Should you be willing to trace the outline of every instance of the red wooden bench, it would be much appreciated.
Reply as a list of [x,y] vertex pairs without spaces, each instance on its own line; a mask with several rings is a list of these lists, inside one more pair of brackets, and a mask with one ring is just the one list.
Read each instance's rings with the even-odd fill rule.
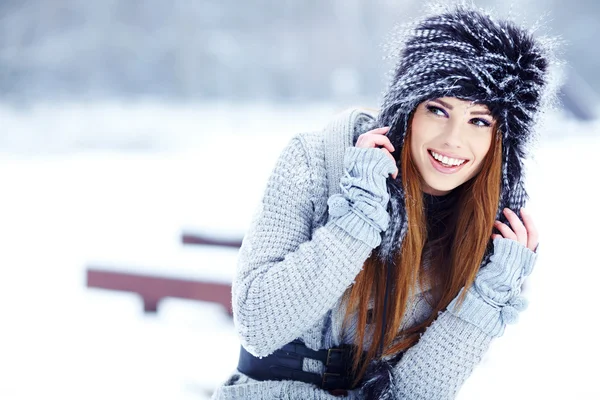
[[[188,299],[215,303],[223,305],[229,314],[232,314],[231,303],[231,284],[218,283],[201,280],[162,277],[157,275],[114,271],[98,266],[89,266],[86,271],[86,287],[92,288],[130,292],[139,294],[143,300],[144,312],[156,312],[160,301],[167,297]],[[202,235],[183,232],[181,242],[186,245],[201,245],[239,248],[242,240],[227,240],[217,239]]]

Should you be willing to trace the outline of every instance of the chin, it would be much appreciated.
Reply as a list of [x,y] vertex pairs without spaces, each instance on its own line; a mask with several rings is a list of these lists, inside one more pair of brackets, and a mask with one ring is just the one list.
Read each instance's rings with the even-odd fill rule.
[[463,181],[457,182],[440,182],[438,181],[434,182],[425,180],[425,187],[424,192],[434,195],[442,195],[447,194],[451,191],[455,189],[464,183]]

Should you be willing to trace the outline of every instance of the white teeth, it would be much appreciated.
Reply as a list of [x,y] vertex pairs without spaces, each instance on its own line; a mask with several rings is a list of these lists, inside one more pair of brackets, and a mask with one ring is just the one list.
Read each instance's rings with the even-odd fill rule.
[[436,159],[447,165],[452,165],[457,166],[462,164],[467,160],[460,160],[452,158],[446,157],[448,156],[443,156],[435,152],[431,151],[431,153],[435,159]]

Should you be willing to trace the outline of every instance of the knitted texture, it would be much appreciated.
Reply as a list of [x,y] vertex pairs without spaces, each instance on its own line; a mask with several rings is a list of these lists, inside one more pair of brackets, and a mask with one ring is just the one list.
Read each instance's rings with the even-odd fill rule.
[[492,337],[466,321],[447,312],[443,312],[425,332],[416,345],[408,349],[393,369],[392,383],[387,391],[379,399],[417,399],[421,400],[442,399],[452,399],[480,360],[490,344]]
[[[263,197],[240,249],[238,266],[232,289],[234,320],[242,345],[255,356],[265,356],[298,337],[314,350],[352,342],[355,323],[342,330],[344,310],[341,296],[350,285],[377,244],[376,236],[385,225],[379,214],[388,199],[382,191],[384,176],[390,172],[389,158],[379,149],[345,149],[339,196],[328,196],[328,171],[326,167],[324,139],[327,132],[297,134],[282,152],[268,180]],[[392,383],[385,391],[401,399],[446,399],[454,396],[488,347],[493,336],[461,315],[444,310],[423,334],[418,343],[409,349],[395,365],[391,365]],[[294,381],[256,381],[236,371],[215,393],[212,399],[334,399],[338,398],[312,385]],[[413,326],[427,318],[432,311],[419,291],[409,303],[402,329]],[[494,253],[494,260],[500,265],[506,265],[516,260],[512,247],[500,246]],[[305,360],[304,371],[323,372],[323,366],[317,361]],[[348,399],[365,399],[365,394],[358,388],[349,392]],[[335,133],[350,138],[354,136],[354,125],[344,125],[349,131]],[[493,284],[495,274],[490,274],[489,286],[502,287],[504,281]],[[505,323],[501,315],[492,313],[500,326]],[[359,113],[354,117],[364,119],[368,115]],[[489,304],[478,297],[479,304]],[[505,274],[499,273],[498,278],[504,280]],[[508,273],[511,279],[518,275]]]
[[[351,168],[345,172],[344,189],[348,194],[343,207],[333,201],[334,209],[331,219],[326,225],[312,232],[314,188],[326,189],[325,175],[319,176],[319,181],[315,181],[316,173],[323,170],[323,159],[316,165],[309,165],[309,159],[300,138],[295,138],[283,152],[268,182],[264,197],[240,249],[237,279],[232,283],[234,319],[242,338],[242,343],[249,352],[257,356],[265,356],[301,335],[307,327],[323,317],[353,281],[368,256],[380,240],[380,233],[386,226],[389,218],[385,212],[388,199],[385,184],[386,171],[394,170],[394,163],[379,150],[366,151],[349,148],[345,160]],[[319,210],[325,209],[325,204],[317,206]],[[321,344],[313,341],[314,346]]]
[[497,238],[493,240],[494,250],[489,263],[478,273],[473,286],[467,291],[463,305],[458,305],[458,297],[452,301],[447,308],[450,312],[475,325],[492,336],[498,337],[503,334],[505,325],[516,321],[519,312],[526,308],[526,301],[520,294],[521,287],[524,280],[531,272],[538,255],[513,239]]
[[[345,152],[344,163],[344,175],[340,182],[342,193],[333,195],[328,199],[329,213],[337,224],[358,239],[363,241],[369,246],[374,248],[380,244],[381,240],[380,233],[389,227],[389,215],[386,210],[390,195],[387,193],[386,178],[396,170],[394,162],[388,157],[382,156],[382,150],[374,148],[364,148],[348,147]],[[369,225],[374,229],[366,229],[365,224]]]

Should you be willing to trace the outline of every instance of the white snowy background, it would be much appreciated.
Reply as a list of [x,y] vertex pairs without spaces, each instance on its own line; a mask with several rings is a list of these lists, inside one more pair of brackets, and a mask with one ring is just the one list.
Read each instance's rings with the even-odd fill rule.
[[[157,314],[143,314],[141,298],[134,294],[86,288],[87,266],[173,277],[230,282],[235,270],[237,250],[181,245],[181,233],[189,230],[238,240],[245,232],[279,153],[295,133],[322,128],[334,113],[352,105],[374,106],[391,61],[382,59],[391,28],[419,13],[422,0],[251,1],[144,1],[26,0],[0,3],[0,400],[34,400],[47,398],[204,400],[236,367],[239,345],[231,319],[220,305],[175,299],[162,300]],[[578,122],[558,112],[551,116],[528,168],[529,208],[542,234],[538,262],[525,290],[531,305],[493,346],[459,393],[458,399],[600,399],[596,309],[600,263],[597,256],[600,121]],[[556,0],[477,0],[478,4],[516,15],[529,25],[541,17],[549,23],[550,34],[564,35],[570,100],[582,115],[600,114],[598,63],[600,53],[593,46],[599,33],[600,3],[594,0],[563,2]]]
[[[227,282],[233,277],[237,251],[180,245],[182,229],[236,238],[243,234],[279,152],[294,133],[321,128],[330,116],[341,109],[330,104],[312,104],[303,107],[222,103],[175,104],[148,102],[63,103],[26,108],[0,107],[3,132],[0,164],[0,399],[78,398],[83,399],[205,399],[235,369],[239,345],[231,319],[219,305],[176,299],[163,300],[156,315],[144,315],[137,295],[85,288],[85,266],[94,265],[115,269]],[[529,207],[541,232],[540,257],[525,291],[531,303],[516,325],[509,326],[504,336],[496,341],[457,397],[461,399],[600,399],[597,362],[600,357],[595,299],[600,278],[598,256],[598,155],[600,151],[600,122],[579,123],[557,114],[547,126],[529,168],[528,187],[532,198]]]

